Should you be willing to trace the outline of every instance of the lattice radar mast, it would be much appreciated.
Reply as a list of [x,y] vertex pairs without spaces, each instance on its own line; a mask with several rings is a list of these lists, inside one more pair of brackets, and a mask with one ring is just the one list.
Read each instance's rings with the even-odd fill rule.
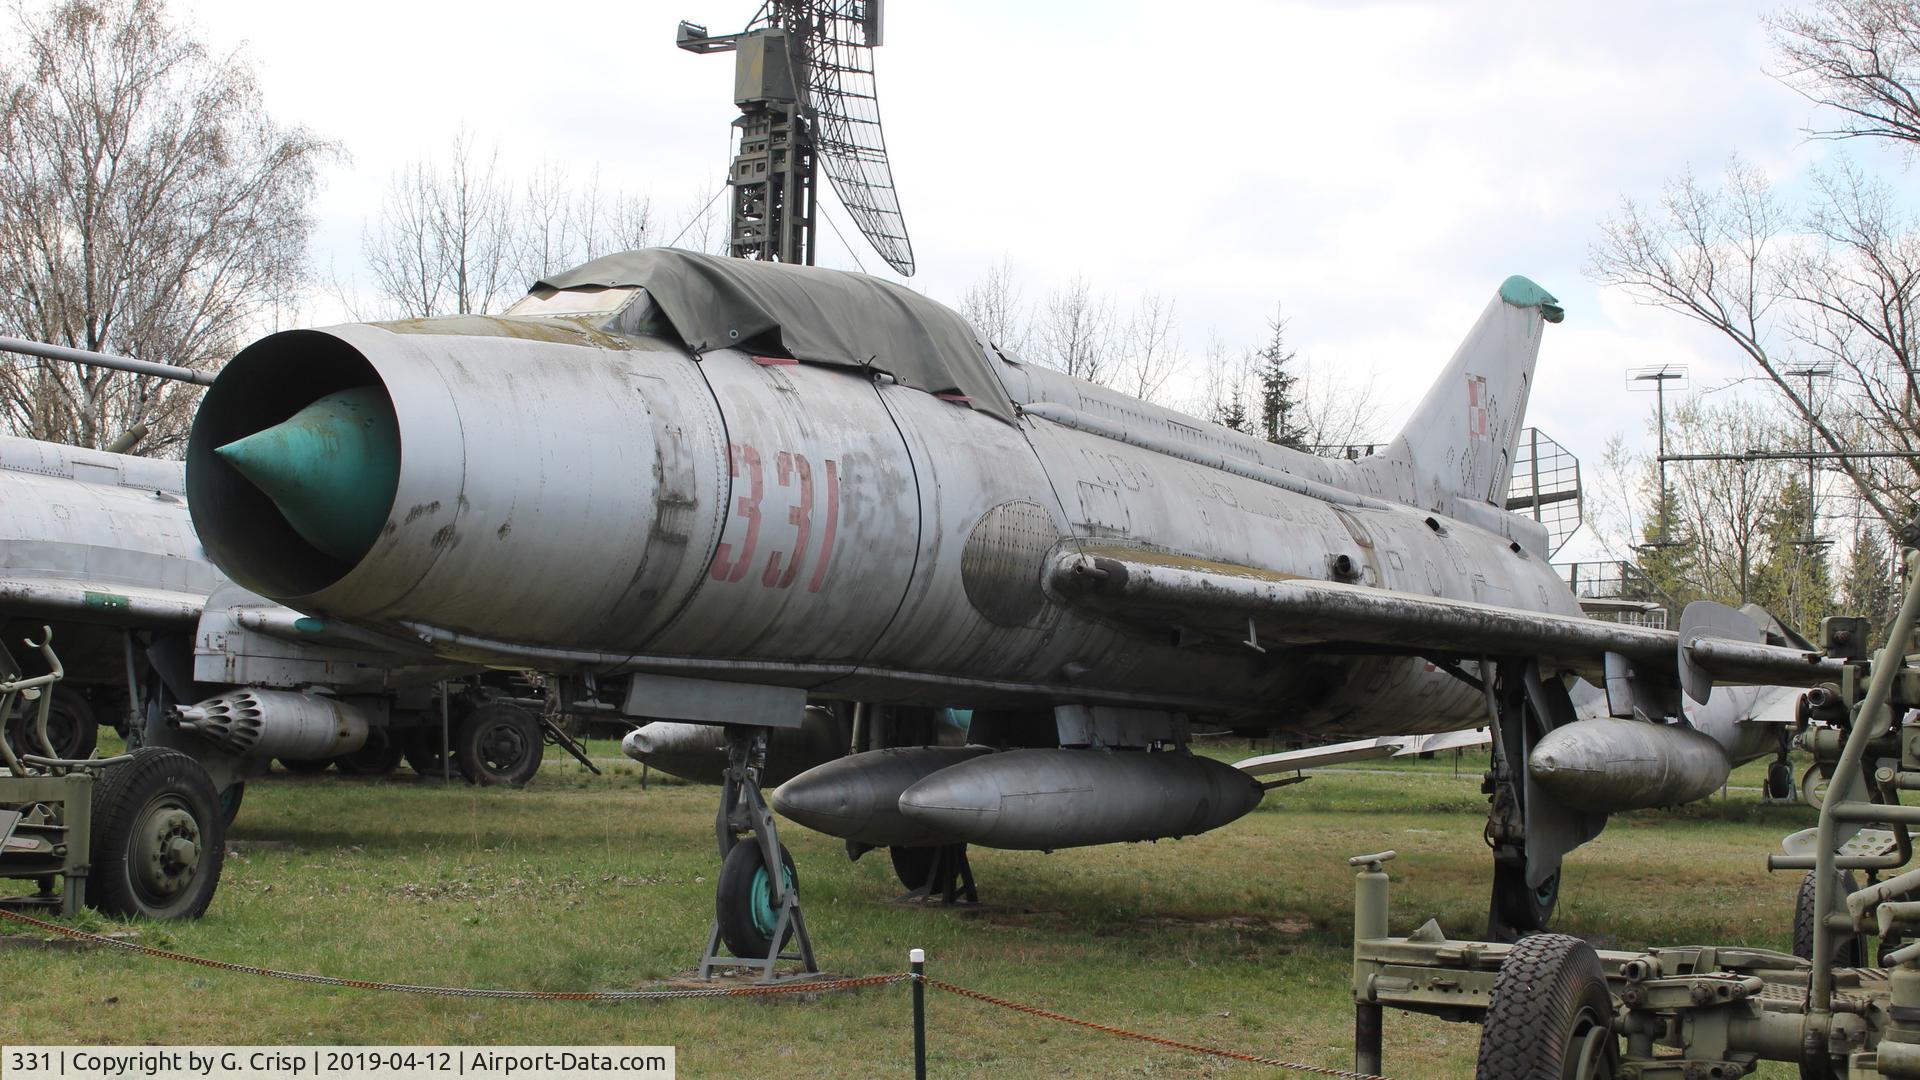
[[740,34],[710,35],[704,26],[681,21],[676,44],[693,53],[735,51],[738,146],[729,174],[731,201],[729,255],[805,264],[815,263],[816,173],[823,166],[842,204],[875,250],[900,274],[911,277],[916,267],[886,152],[874,74],[873,48],[882,43],[882,0],[768,0]]

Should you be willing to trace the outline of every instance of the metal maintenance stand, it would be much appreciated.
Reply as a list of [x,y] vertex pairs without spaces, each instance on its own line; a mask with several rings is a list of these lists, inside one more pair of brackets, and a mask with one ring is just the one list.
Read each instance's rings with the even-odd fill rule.
[[[818,972],[796,887],[787,880],[774,815],[760,792],[759,777],[765,762],[768,728],[727,724],[725,732],[728,765],[724,776],[722,798],[715,825],[717,846],[723,862],[738,843],[751,841],[759,848],[770,905],[778,912],[770,938],[772,944],[764,958],[732,956],[721,951],[722,934],[717,910],[698,972],[701,979],[709,979],[715,967],[759,968],[764,984]],[[779,961],[801,961],[804,970],[777,977],[775,969]],[[798,952],[782,951],[790,936]]]

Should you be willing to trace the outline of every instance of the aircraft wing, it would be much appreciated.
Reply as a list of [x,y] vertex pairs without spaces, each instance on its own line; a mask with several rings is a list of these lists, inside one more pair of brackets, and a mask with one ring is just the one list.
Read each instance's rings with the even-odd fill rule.
[[89,621],[146,625],[157,623],[191,623],[200,616],[206,597],[195,591],[80,579],[25,575],[0,576],[0,610],[11,616],[52,619],[82,617]]
[[1697,701],[1704,701],[1713,682],[1808,686],[1838,678],[1840,663],[1811,650],[1768,644],[1760,628],[1740,612],[1715,604],[1691,604],[1678,632],[1599,621],[1585,616],[1528,610],[1307,578],[1138,549],[1103,547],[1062,553],[1049,569],[1052,588],[1069,602],[1154,632],[1192,632],[1240,640],[1265,651],[1294,648],[1445,658],[1535,656],[1599,682],[1607,677],[1610,657],[1617,678],[1624,665],[1636,673],[1657,673],[1680,681]]

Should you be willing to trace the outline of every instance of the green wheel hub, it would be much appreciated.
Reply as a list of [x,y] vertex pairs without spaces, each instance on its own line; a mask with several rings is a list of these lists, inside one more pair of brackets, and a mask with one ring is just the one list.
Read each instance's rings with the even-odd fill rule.
[[[771,937],[777,926],[780,909],[773,903],[769,876],[764,866],[755,871],[749,894],[750,914],[756,929],[762,934]],[[783,864],[782,871],[783,894],[790,893],[795,887],[794,875]]]

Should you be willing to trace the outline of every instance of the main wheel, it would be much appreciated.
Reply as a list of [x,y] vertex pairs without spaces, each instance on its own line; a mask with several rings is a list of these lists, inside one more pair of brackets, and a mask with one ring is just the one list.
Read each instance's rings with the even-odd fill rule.
[[243,802],[246,786],[244,781],[236,781],[218,793],[223,828],[230,827],[236,818]]
[[334,764],[343,774],[364,777],[379,777],[389,775],[398,767],[403,755],[403,747],[383,728],[373,728],[368,731],[366,740],[358,750],[333,758]]
[[88,900],[106,915],[160,919],[197,918],[205,911],[217,887],[224,856],[225,831],[219,799],[205,770],[190,756],[169,748],[143,747],[134,752],[130,761],[106,769],[94,788]]
[[913,847],[893,846],[888,849],[892,865],[900,884],[910,890],[918,890],[927,887],[940,851],[938,847]]
[[469,782],[480,785],[502,785],[521,786],[531,780],[540,767],[543,749],[539,723],[530,712],[514,704],[494,703],[478,706],[462,720],[455,735],[454,746],[456,765]]
[[1556,905],[1560,876],[1557,872],[1538,887],[1526,884],[1524,864],[1519,861],[1496,859],[1494,866],[1493,901],[1496,919],[1507,928],[1520,934],[1544,930],[1550,921]]
[[[1814,925],[1814,905],[1817,871],[1810,870],[1805,875],[1796,894],[1792,927],[1792,953],[1803,959],[1813,959]],[[1858,967],[1864,964],[1862,943],[1859,937],[1850,934],[1842,936],[1836,935],[1833,942],[1834,964],[1841,967]],[[1844,895],[1858,890],[1858,880],[1852,872],[1836,872],[1835,887],[1837,891],[1836,910],[1844,905]]]
[[[776,945],[773,938],[780,912],[774,904],[767,870],[758,843],[749,838],[735,844],[724,859],[716,891],[716,920],[723,943],[738,958],[765,958],[785,945],[791,931]],[[783,843],[779,850],[784,890],[797,889],[797,876],[792,858]]]
[[[97,745],[99,724],[86,698],[73,689],[57,686],[52,689],[47,722],[47,735],[57,757],[71,760],[91,757]],[[38,715],[38,701],[20,701],[7,721],[6,734],[16,753],[40,755],[43,751],[33,733]]]
[[407,731],[400,741],[405,762],[420,776],[430,779],[442,779],[453,775],[464,776],[451,753],[443,753],[440,727],[437,723],[429,727],[417,727]]
[[1513,945],[1496,976],[1484,1021],[1475,1076],[1479,1080],[1606,1080],[1618,1072],[1618,1043],[1611,1027],[1614,1010],[1603,971],[1594,950],[1583,941],[1563,934],[1536,934]]
[[1775,760],[1768,765],[1765,782],[1765,793],[1770,800],[1781,801],[1791,799],[1795,793],[1791,765],[1786,760]]

